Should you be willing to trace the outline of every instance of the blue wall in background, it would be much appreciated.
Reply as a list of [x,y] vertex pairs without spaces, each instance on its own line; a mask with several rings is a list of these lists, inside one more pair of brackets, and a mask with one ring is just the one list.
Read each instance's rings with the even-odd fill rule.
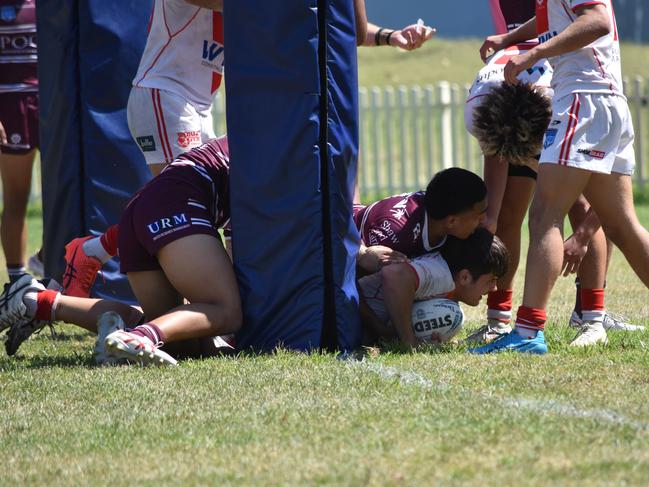
[[[493,32],[494,28],[487,0],[464,0],[460,2],[441,0],[403,0],[395,4],[394,0],[366,0],[368,16],[370,21],[386,27],[398,28],[415,22],[420,17],[429,25],[437,28],[439,37],[483,37]],[[613,0],[620,34],[622,40],[640,42],[649,42],[649,0]]]

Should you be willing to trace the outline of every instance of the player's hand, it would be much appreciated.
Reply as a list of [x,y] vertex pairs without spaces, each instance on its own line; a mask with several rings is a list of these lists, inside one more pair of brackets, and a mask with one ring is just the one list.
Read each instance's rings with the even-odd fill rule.
[[486,62],[487,58],[494,54],[494,53],[509,46],[506,42],[506,34],[497,35],[489,36],[485,39],[479,51],[480,52],[480,56],[483,62]]
[[5,144],[7,144],[7,139],[5,130],[1,122],[0,123],[0,143]]
[[407,257],[403,254],[388,247],[378,245],[374,246],[366,247],[362,253],[358,255],[357,263],[364,271],[371,273],[378,272],[383,266],[392,264],[409,262],[408,261]]
[[436,32],[436,29],[425,25],[412,24],[400,30],[396,30],[390,37],[390,45],[398,47],[404,50],[409,51],[420,48],[425,42],[431,39]]
[[588,249],[588,243],[580,242],[578,238],[573,234],[564,243],[564,257],[562,271],[563,276],[567,276],[572,273],[576,273]]
[[524,70],[531,68],[535,64],[536,60],[531,54],[531,51],[520,55],[513,56],[506,64],[504,70],[504,75],[505,81],[509,84],[518,84],[518,75]]

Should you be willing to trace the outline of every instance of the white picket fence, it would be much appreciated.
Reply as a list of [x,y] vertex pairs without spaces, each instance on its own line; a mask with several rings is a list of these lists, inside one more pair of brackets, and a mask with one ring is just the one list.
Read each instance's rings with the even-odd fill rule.
[[[360,140],[359,181],[362,196],[370,198],[423,188],[435,172],[447,167],[458,166],[482,173],[482,162],[480,150],[474,138],[467,133],[464,126],[464,105],[468,87],[441,81],[437,85],[359,88]],[[649,88],[649,80],[637,77],[624,80],[624,91],[627,95],[636,133],[635,144],[636,160],[635,185],[644,185],[649,177]],[[215,98],[213,108],[215,134],[222,134],[226,132],[224,95],[219,91]],[[33,199],[40,199],[40,178],[37,169],[34,181]]]

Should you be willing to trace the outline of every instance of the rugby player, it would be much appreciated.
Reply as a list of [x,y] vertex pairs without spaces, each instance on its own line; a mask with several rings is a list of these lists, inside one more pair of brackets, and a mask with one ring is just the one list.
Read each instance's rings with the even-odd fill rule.
[[[175,364],[176,360],[162,349],[162,345],[234,333],[239,329],[242,320],[239,292],[233,269],[218,232],[229,221],[229,160],[227,139],[222,136],[177,157],[158,175],[133,196],[122,214],[119,225],[119,243],[121,271],[126,274],[146,321],[128,331],[117,329],[105,337],[106,351],[110,357],[155,364]],[[47,323],[58,320],[76,324],[90,331],[97,331],[97,321],[104,312],[115,311],[130,327],[139,322],[141,313],[128,305],[114,301],[66,296],[55,290],[46,290],[41,283],[27,275],[6,288],[0,299],[0,327],[10,326],[6,346],[9,354],[13,354],[25,339]]]

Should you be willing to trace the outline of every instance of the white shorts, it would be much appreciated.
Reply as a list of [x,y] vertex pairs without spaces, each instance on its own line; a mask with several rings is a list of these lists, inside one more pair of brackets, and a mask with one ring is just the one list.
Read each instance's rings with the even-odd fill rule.
[[543,147],[539,164],[549,163],[579,168],[598,173],[617,173],[627,175],[633,174],[635,160],[633,144],[634,134],[631,116],[625,99],[620,96],[589,93],[574,93],[552,101],[552,119],[545,134]]
[[181,154],[206,142],[210,139],[215,137],[211,109],[199,110],[180,96],[165,90],[139,87],[132,87],[127,104],[127,115],[128,125],[132,136],[141,150],[148,164],[168,163]]

